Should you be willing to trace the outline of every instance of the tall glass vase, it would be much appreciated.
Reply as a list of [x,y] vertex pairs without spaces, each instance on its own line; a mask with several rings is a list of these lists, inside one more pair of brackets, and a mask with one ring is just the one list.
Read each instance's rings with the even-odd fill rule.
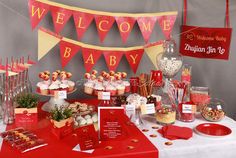
[[13,91],[9,91],[8,93],[4,93],[2,102],[3,116],[3,123],[6,124],[10,124],[14,123],[14,100]]

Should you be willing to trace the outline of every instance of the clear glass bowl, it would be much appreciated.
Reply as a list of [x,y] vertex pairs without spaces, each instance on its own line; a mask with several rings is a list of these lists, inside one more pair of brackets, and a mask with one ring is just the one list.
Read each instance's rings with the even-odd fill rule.
[[216,98],[212,98],[214,99],[210,99],[208,104],[201,109],[201,113],[202,117],[208,121],[215,122],[217,122],[221,120],[225,117],[225,110],[224,112],[225,102],[223,100]]

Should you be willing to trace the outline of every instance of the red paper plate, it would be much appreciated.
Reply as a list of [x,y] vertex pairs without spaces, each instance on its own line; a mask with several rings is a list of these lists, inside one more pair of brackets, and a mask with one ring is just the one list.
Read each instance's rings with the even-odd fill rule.
[[200,134],[205,136],[220,137],[230,135],[232,132],[233,131],[229,128],[223,125],[212,123],[202,123],[204,124],[199,124],[199,125],[195,127],[195,130]]

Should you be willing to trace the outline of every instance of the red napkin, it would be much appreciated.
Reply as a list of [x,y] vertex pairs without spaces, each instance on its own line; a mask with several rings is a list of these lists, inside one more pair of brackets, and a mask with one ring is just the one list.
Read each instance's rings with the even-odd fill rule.
[[193,132],[192,129],[191,129],[187,127],[183,127],[172,125],[167,125],[169,126],[165,126],[158,130],[159,133],[162,134],[163,137],[168,139],[171,140],[182,139],[186,139],[186,140],[192,137]]

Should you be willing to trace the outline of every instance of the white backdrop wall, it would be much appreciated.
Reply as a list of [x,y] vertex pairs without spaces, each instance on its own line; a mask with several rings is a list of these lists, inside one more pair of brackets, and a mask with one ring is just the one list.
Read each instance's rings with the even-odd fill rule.
[[[231,26],[233,29],[230,58],[228,61],[192,58],[188,57],[184,57],[184,62],[193,65],[193,80],[192,84],[196,86],[209,86],[212,97],[219,97],[227,102],[226,111],[228,115],[236,119],[236,52],[236,38],[235,33],[236,23],[235,19],[236,15],[236,0],[230,0],[230,8]],[[0,57],[4,58],[13,56],[16,57],[31,55],[34,60],[37,60],[37,28],[32,32],[28,14],[28,0],[0,0]],[[54,1],[69,5],[77,6],[83,8],[105,11],[116,12],[128,12],[132,13],[144,12],[180,11],[172,33],[175,40],[179,43],[179,39],[180,27],[182,23],[182,0],[85,0],[55,0]],[[189,16],[187,24],[210,27],[224,27],[225,5],[225,0],[189,0],[188,9]],[[104,43],[100,43],[94,21],[85,34],[81,41],[90,44],[94,44],[104,46],[131,46],[144,44],[141,34],[136,23],[126,44],[122,44],[122,42],[116,25],[113,26]],[[30,69],[30,78],[34,86],[39,80],[37,76],[38,72],[46,70],[54,71],[61,68],[60,62],[59,47],[56,46],[41,60],[35,66]],[[79,80],[85,72],[81,53],[78,53],[71,61],[65,69],[73,73],[73,80]],[[61,33],[63,36],[77,40],[73,19],[71,18]],[[144,55],[138,69],[137,74],[144,72],[148,73],[154,67],[151,63],[146,55]],[[151,37],[151,42],[164,39],[164,37],[158,25],[156,25]],[[52,18],[49,12],[39,25],[47,28],[53,30]],[[127,71],[130,77],[133,74],[125,58],[123,58],[118,68],[119,71]],[[104,58],[101,58],[96,65],[96,70],[107,70]],[[83,98],[88,96],[83,95],[81,86],[78,91],[69,98]]]

